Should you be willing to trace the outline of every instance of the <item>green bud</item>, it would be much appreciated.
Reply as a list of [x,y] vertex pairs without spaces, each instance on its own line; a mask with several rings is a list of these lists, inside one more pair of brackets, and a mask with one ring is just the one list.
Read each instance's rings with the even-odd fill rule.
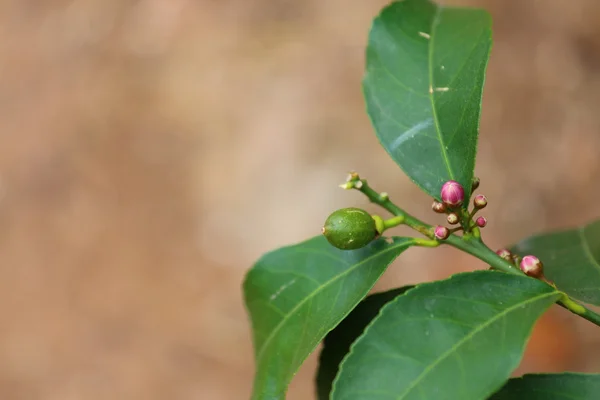
[[322,230],[324,235],[333,246],[343,250],[349,250],[361,248],[367,245],[378,236],[375,221],[371,215],[364,210],[357,208],[344,208],[334,212],[328,217]]

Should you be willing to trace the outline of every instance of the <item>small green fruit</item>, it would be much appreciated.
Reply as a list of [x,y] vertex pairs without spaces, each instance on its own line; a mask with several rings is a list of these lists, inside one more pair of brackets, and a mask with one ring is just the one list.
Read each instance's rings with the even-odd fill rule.
[[349,250],[361,248],[367,245],[377,237],[377,233],[375,221],[369,213],[364,210],[357,208],[344,208],[334,212],[328,217],[322,230],[324,235],[333,246],[343,250]]

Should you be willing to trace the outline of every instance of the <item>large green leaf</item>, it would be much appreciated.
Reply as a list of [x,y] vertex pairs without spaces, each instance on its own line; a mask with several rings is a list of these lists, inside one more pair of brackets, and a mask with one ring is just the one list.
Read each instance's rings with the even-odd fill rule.
[[532,278],[493,271],[480,271],[460,274],[446,280],[421,285],[388,303],[352,347],[350,354],[344,360],[334,384],[333,400],[434,399],[454,400],[484,399],[500,388],[518,365],[535,321],[546,309],[560,297],[560,293],[548,285]]
[[579,228],[550,233],[537,235],[524,240],[511,248],[514,252],[522,256],[532,254],[538,257],[543,263],[546,277],[555,283],[559,289],[579,300],[600,306],[600,220]]
[[490,400],[593,400],[600,399],[600,375],[585,374],[577,373],[563,373],[561,374],[538,374],[524,375],[523,377],[511,379],[501,390],[490,398]]
[[349,251],[342,251],[331,246],[324,237],[318,236],[302,243],[276,250],[263,256],[248,273],[244,283],[245,302],[252,320],[256,362],[256,372],[252,399],[259,400],[284,399],[288,384],[301,364],[328,332],[336,326],[369,291],[393,259],[414,243],[414,239],[407,238],[379,239],[362,249]]
[[362,301],[335,329],[328,333],[323,342],[324,346],[319,359],[319,366],[316,378],[318,400],[328,400],[330,395],[332,384],[338,372],[339,365],[350,349],[351,344],[361,335],[366,327],[377,315],[382,307],[390,301],[414,286],[407,286],[405,287],[391,290],[384,292],[372,294]]
[[461,183],[469,196],[474,171],[483,85],[491,44],[491,17],[484,10],[443,7],[425,0],[407,0],[389,4],[374,21],[369,36],[366,73],[363,82],[363,89],[369,114],[380,142],[394,160],[416,184],[431,196],[439,199],[439,192],[443,182],[453,179]]

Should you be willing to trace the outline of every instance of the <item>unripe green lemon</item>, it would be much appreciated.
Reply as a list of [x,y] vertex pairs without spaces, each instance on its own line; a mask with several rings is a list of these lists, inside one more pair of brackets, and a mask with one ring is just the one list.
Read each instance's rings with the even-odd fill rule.
[[324,235],[331,244],[339,249],[348,250],[362,248],[371,242],[377,235],[376,225],[371,215],[364,210],[357,208],[344,208],[334,212],[328,217],[322,230]]

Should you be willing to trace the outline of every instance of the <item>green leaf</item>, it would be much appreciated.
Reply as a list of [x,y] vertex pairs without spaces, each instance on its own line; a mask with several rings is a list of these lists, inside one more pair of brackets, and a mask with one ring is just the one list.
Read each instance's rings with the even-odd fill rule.
[[328,400],[331,390],[333,381],[338,373],[339,365],[350,349],[351,344],[361,335],[366,327],[377,315],[382,307],[390,301],[414,286],[407,286],[405,287],[384,292],[372,294],[362,301],[335,329],[328,333],[324,340],[324,346],[319,359],[319,366],[316,379],[317,387],[318,400]]
[[393,159],[417,185],[437,200],[443,182],[454,179],[463,185],[466,197],[470,195],[475,163],[481,103],[486,68],[491,46],[491,17],[484,10],[443,7],[425,0],[407,0],[394,3],[385,8],[372,24],[367,51],[367,64],[363,87],[368,112],[380,142]]
[[518,365],[535,321],[550,305],[559,299],[561,293],[545,283],[528,277],[492,271],[479,271],[457,275],[447,280],[421,285],[387,304],[352,347],[350,354],[344,360],[335,382],[332,400],[432,399],[457,400],[486,398],[500,388]]
[[512,379],[497,393],[490,398],[490,400],[591,400],[600,398],[600,375],[585,374],[577,373],[564,373],[560,374],[529,374],[519,378]]
[[600,305],[600,219],[583,227],[533,236],[512,247],[512,251],[522,256],[529,254],[535,255],[542,261],[546,277],[555,283],[559,289],[565,292],[574,298],[591,304]]
[[414,238],[394,238],[390,241],[381,238],[362,249],[346,251],[337,249],[330,245],[322,235],[301,243],[276,250],[263,256],[249,272],[244,283],[245,301],[252,321],[256,363],[256,372],[252,400],[284,399],[288,384],[301,364],[328,332],[336,326],[366,295],[390,263],[403,251],[414,243]]

